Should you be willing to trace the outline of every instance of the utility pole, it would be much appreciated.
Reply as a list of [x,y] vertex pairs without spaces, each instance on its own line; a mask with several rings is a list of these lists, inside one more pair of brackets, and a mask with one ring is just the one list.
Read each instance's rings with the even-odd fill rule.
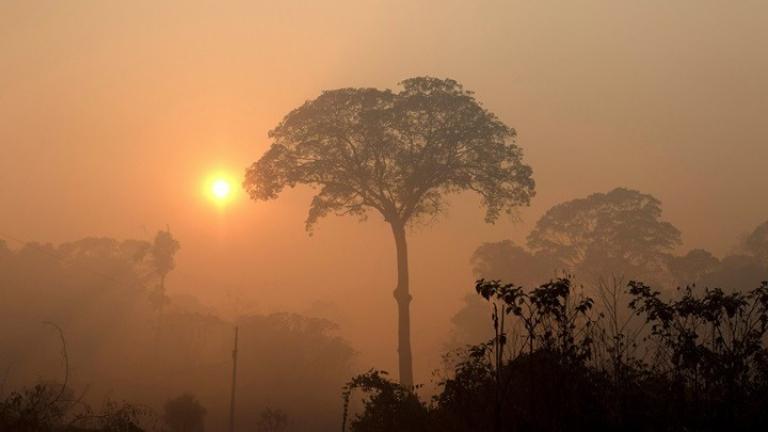
[[235,406],[236,384],[237,363],[238,345],[238,326],[235,327],[234,348],[232,352],[233,364],[232,374],[231,395],[230,405],[229,424],[229,432],[234,432],[234,422]]

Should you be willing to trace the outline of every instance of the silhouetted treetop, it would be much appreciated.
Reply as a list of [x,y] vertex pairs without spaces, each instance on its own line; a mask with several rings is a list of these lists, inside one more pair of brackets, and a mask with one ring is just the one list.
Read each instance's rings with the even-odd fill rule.
[[716,269],[720,264],[720,260],[707,250],[701,249],[693,249],[683,256],[670,256],[668,260],[668,266],[672,275],[680,286],[697,283],[706,275]]
[[164,407],[164,413],[163,417],[166,423],[173,432],[202,432],[204,429],[204,418],[206,414],[206,410],[200,403],[195,396],[187,393],[167,401]]
[[681,243],[679,230],[668,222],[661,220],[661,202],[651,195],[624,188],[617,188],[607,193],[596,193],[584,198],[568,201],[552,207],[538,222],[528,237],[528,246],[536,253],[558,259],[572,268],[583,266],[591,268],[595,265],[618,267],[625,265],[642,266],[661,261],[668,252]]
[[289,113],[270,134],[273,142],[269,150],[247,170],[244,186],[253,199],[264,200],[276,198],[283,188],[303,184],[319,187],[319,191],[313,200],[307,220],[308,230],[320,218],[332,212],[364,217],[369,208],[377,209],[389,223],[406,224],[415,217],[438,214],[444,206],[444,194],[470,189],[480,195],[486,211],[486,220],[492,222],[503,212],[509,212],[516,206],[528,203],[534,192],[531,168],[523,163],[521,149],[514,143],[515,131],[481,106],[471,93],[454,80],[420,77],[402,81],[400,92],[367,88],[348,88],[328,91]]
[[742,255],[738,254],[724,257],[717,266],[713,268],[703,276],[699,282],[701,285],[709,287],[727,287],[732,290],[746,290],[763,281],[768,280],[768,262],[762,261],[755,257],[750,255]]
[[754,231],[749,235],[745,241],[745,245],[748,252],[758,259],[768,264],[768,220],[756,227]]
[[175,255],[180,248],[180,244],[173,236],[169,230],[161,231],[158,231],[154,239],[151,252],[152,256],[152,261],[157,272],[162,275],[165,275],[175,268]]
[[544,256],[534,255],[524,248],[517,245],[509,239],[500,241],[483,243],[475,250],[470,260],[476,278],[491,280],[495,279],[513,282],[520,285],[531,286],[541,284],[554,276],[556,270],[563,267],[559,261],[550,259]]

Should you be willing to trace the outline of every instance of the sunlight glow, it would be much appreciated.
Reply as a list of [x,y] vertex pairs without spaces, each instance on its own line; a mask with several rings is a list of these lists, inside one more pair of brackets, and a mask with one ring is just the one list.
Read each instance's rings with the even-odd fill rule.
[[204,194],[218,206],[227,204],[235,198],[236,192],[235,182],[232,179],[233,177],[229,175],[221,173],[211,174],[206,180],[204,188]]
[[212,188],[212,192],[215,197],[219,199],[226,199],[230,195],[231,191],[231,187],[229,182],[222,179],[214,181]]

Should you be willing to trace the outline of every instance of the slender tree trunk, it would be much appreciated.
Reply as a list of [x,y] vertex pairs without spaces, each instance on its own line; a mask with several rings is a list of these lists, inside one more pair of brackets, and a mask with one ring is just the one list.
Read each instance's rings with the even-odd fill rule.
[[411,388],[414,384],[410,332],[410,312],[409,307],[412,298],[409,291],[408,257],[405,228],[405,224],[400,222],[390,222],[391,227],[394,235],[397,253],[397,267],[398,273],[397,286],[393,293],[397,303],[398,311],[398,342],[399,374],[400,384],[407,388]]

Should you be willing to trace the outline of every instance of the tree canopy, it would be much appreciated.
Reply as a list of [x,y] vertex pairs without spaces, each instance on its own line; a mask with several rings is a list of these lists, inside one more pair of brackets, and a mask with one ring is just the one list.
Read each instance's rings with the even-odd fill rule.
[[768,221],[766,221],[756,227],[754,231],[749,235],[745,241],[745,245],[748,252],[756,258],[768,264]]
[[682,286],[697,283],[706,275],[714,270],[721,264],[719,259],[707,250],[701,249],[694,249],[682,256],[670,256],[668,260],[668,266],[671,274],[679,286]]
[[268,151],[247,170],[244,187],[254,200],[275,199],[284,188],[304,184],[320,188],[312,202],[306,222],[308,230],[320,218],[330,213],[356,215],[364,218],[368,209],[378,210],[388,222],[404,224],[420,216],[435,216],[445,207],[444,193],[471,190],[478,193],[486,210],[486,221],[493,222],[503,212],[509,212],[516,206],[528,204],[535,191],[531,168],[523,163],[521,150],[514,142],[515,132],[482,106],[473,95],[454,80],[419,77],[403,81],[399,92],[369,88],[349,88],[327,91],[289,113],[269,135],[273,142]]
[[471,263],[475,277],[490,280],[501,280],[525,286],[534,286],[545,282],[554,277],[558,269],[562,269],[562,264],[555,260],[551,260],[546,257],[532,254],[524,248],[517,245],[509,239],[500,241],[484,243],[475,250],[471,258]]
[[151,260],[157,272],[162,276],[166,275],[175,268],[175,255],[180,248],[180,244],[173,236],[168,229],[164,231],[158,231],[154,239],[151,251]]
[[195,396],[187,393],[167,401],[164,407],[164,413],[163,417],[166,423],[173,432],[200,432],[204,431],[204,418],[206,414],[206,410],[200,403]]
[[660,264],[671,250],[681,243],[679,230],[669,222],[661,220],[662,209],[660,201],[651,195],[624,188],[617,188],[607,193],[598,193],[556,205],[544,214],[528,237],[528,246],[534,252],[563,262],[570,270],[596,272],[609,268],[613,271],[651,269]]

